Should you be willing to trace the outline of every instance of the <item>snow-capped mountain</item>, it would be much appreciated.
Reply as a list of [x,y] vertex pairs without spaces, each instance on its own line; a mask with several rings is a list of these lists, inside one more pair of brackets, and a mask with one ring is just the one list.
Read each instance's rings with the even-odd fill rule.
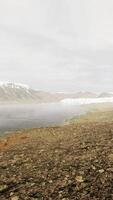
[[5,82],[0,82],[0,87],[4,88],[6,87],[15,88],[19,88],[17,89],[21,88],[24,88],[28,90],[31,88],[27,85],[19,83]]
[[[22,103],[31,102],[42,102],[46,101],[46,98],[44,97],[45,93],[43,92],[39,92],[32,89],[28,86],[23,84],[18,83],[14,83],[6,82],[5,83],[1,82],[0,85],[0,102],[24,102]],[[46,93],[47,96],[49,96],[49,93]]]

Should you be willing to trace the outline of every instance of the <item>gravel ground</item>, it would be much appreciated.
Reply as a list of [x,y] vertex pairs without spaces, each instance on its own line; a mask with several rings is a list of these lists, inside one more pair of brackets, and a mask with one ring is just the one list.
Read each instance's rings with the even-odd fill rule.
[[0,200],[8,200],[6,199],[15,200],[113,200],[113,123],[82,123],[80,124],[75,124],[58,127],[45,128],[26,130],[17,133],[0,139]]

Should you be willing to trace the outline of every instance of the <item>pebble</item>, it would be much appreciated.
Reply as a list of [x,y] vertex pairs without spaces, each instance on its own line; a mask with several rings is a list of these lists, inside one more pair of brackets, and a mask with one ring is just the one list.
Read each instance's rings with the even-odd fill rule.
[[81,183],[84,182],[83,177],[81,176],[76,176],[76,178],[75,178],[77,182]]
[[11,197],[11,200],[19,200],[19,197],[18,196],[15,196]]
[[7,189],[7,185],[0,185],[0,192],[5,191],[3,190]]
[[112,172],[113,172],[113,168],[107,168],[107,171]]
[[49,180],[50,185],[52,183],[54,182],[51,180]]
[[100,169],[99,172],[100,173],[104,173],[104,169]]
[[96,167],[93,165],[91,166],[93,170],[96,170]]
[[109,158],[110,161],[113,161],[113,154],[109,154],[108,158]]

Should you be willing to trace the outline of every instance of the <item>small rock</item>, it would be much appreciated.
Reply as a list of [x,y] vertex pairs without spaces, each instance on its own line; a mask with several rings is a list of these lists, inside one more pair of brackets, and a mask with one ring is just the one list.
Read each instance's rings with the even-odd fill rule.
[[0,185],[0,192],[3,192],[6,188],[7,190],[7,185]]
[[11,200],[19,200],[19,197],[18,196],[15,196],[11,197]]
[[109,157],[109,160],[113,162],[113,154],[109,154],[108,159]]
[[46,184],[45,182],[42,182],[42,183],[43,188]]
[[11,191],[10,196],[13,196],[15,194],[12,192]]
[[51,180],[49,180],[50,185],[52,183],[54,182]]
[[104,173],[104,169],[100,169],[99,172],[100,173]]
[[93,170],[96,170],[96,167],[93,165],[91,166]]
[[84,171],[79,171],[80,176],[81,175],[84,175]]
[[81,176],[76,176],[76,178],[75,178],[77,182],[81,183],[84,182],[83,177]]
[[31,187],[35,185],[35,183],[31,183],[31,185],[30,183]]
[[113,172],[113,168],[107,168],[107,171],[112,172]]

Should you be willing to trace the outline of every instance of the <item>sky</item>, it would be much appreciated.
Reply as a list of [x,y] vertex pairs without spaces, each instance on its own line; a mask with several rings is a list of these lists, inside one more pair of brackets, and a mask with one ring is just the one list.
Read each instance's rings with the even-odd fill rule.
[[0,81],[5,81],[18,82],[29,85],[34,89],[56,92],[70,92],[83,91],[102,92],[113,91],[113,0],[38,0],[0,0]]

